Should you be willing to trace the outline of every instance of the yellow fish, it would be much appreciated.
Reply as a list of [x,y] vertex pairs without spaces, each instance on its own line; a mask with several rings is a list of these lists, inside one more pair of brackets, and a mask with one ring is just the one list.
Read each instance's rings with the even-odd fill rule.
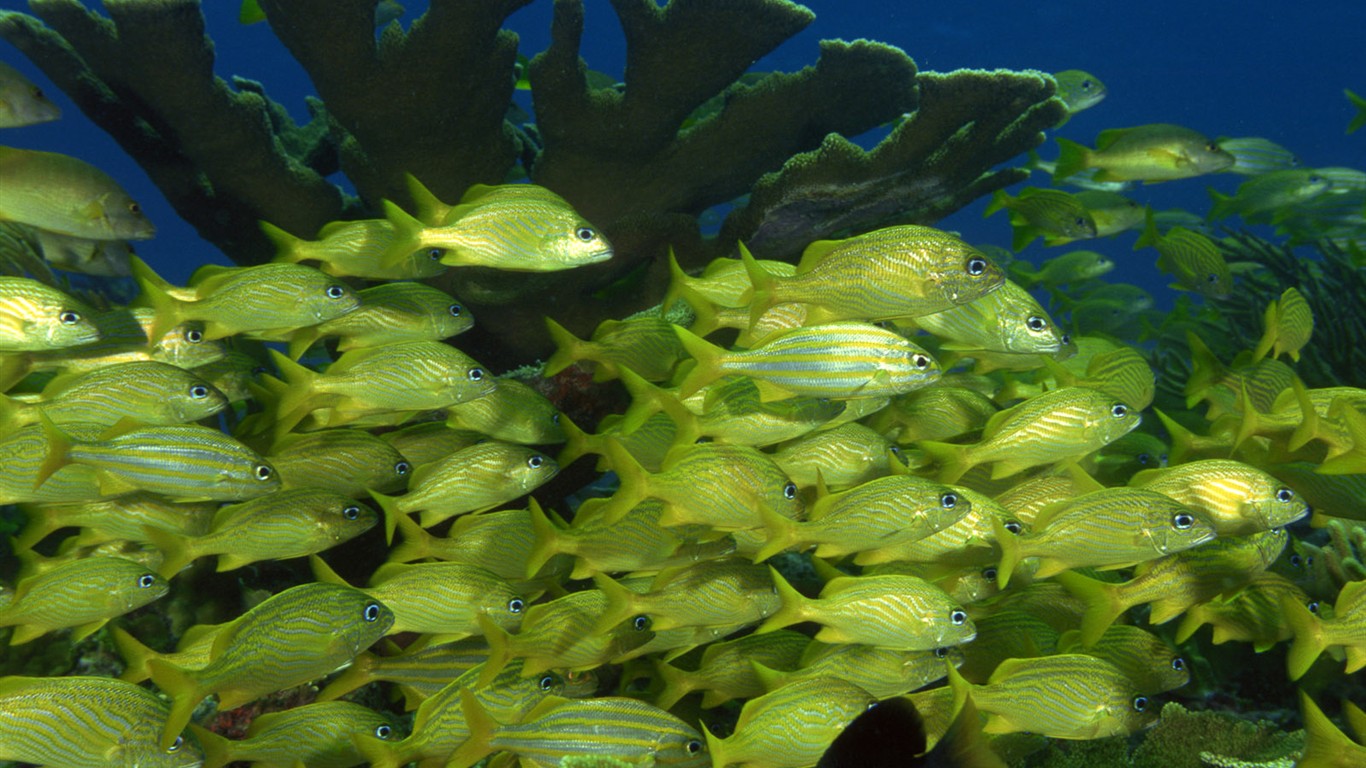
[[340,277],[355,277],[376,280],[415,280],[438,276],[447,270],[441,262],[444,251],[438,248],[415,250],[402,259],[393,260],[386,257],[398,237],[393,226],[386,218],[334,222],[323,227],[318,233],[318,239],[311,241],[300,238],[266,221],[259,222],[262,232],[276,247],[275,261],[287,263],[314,261],[319,263],[318,268],[327,274]]
[[736,765],[751,768],[792,768],[815,765],[835,737],[857,717],[876,703],[876,698],[852,683],[832,677],[818,676],[799,680],[744,703],[732,736],[721,740],[706,730],[706,737],[714,765],[720,768]]
[[0,174],[6,181],[0,192],[0,220],[21,222],[49,231],[85,238],[104,240],[139,240],[152,238],[156,230],[138,204],[107,174],[86,162],[63,154],[0,146]]
[[65,349],[95,342],[101,338],[101,334],[94,322],[94,312],[82,303],[60,291],[28,278],[0,276],[0,352],[35,351]]
[[73,641],[78,641],[99,629],[110,619],[157,600],[168,592],[169,586],[165,580],[138,562],[117,557],[91,557],[71,561],[19,582],[9,602],[0,608],[0,626],[15,626],[9,641],[11,645],[23,644],[57,629],[74,628]]
[[1269,303],[1264,316],[1264,332],[1253,354],[1252,362],[1256,363],[1271,353],[1272,358],[1279,358],[1282,353],[1288,354],[1293,362],[1298,362],[1302,348],[1311,340],[1314,322],[1312,310],[1303,295],[1292,285],[1284,291],[1279,299]]
[[1154,182],[1185,178],[1221,171],[1233,166],[1234,157],[1213,141],[1193,130],[1171,124],[1150,124],[1130,128],[1106,130],[1100,133],[1094,150],[1066,139],[1057,139],[1061,151],[1054,173],[1055,184],[1090,167],[1098,169],[1095,178],[1099,181],[1137,181]]
[[58,119],[61,114],[60,108],[46,97],[42,90],[22,74],[8,65],[0,62],[0,128],[19,127],[38,124]]
[[391,282],[358,291],[360,307],[341,316],[288,333],[289,356],[297,361],[318,339],[337,338],[337,349],[342,352],[365,347],[374,347],[397,342],[421,340],[440,341],[467,331],[475,325],[473,315],[465,306],[441,290],[417,282]]

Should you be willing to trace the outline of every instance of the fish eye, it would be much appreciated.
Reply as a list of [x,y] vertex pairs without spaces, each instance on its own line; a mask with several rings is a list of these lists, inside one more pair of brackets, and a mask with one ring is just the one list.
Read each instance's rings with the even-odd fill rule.
[[1183,658],[1178,656],[1173,658],[1171,662],[1171,666],[1173,670],[1180,672],[1186,671],[1186,664]]
[[364,620],[369,623],[375,622],[379,619],[381,611],[379,602],[370,602],[365,605],[362,615]]
[[135,202],[130,202],[128,206],[129,213],[136,215],[141,213],[141,208],[139,204]]
[[1168,461],[1168,454],[1163,453],[1158,456],[1159,463],[1165,466]]
[[1319,612],[1320,605],[1319,601],[1312,601],[1306,604],[1306,608],[1313,614],[1317,615]]
[[931,364],[929,356],[917,354],[912,359],[913,365],[919,370],[925,370],[929,368]]
[[941,506],[946,509],[951,509],[955,507],[958,501],[958,494],[951,492],[945,492],[940,498]]
[[555,676],[550,674],[546,674],[539,679],[537,683],[538,688],[542,691],[550,691],[555,685],[557,681]]
[[948,649],[945,647],[941,647],[933,649],[933,653],[936,658],[942,659],[948,657]]
[[558,411],[551,414],[551,421],[555,424],[560,424],[561,415]]
[[156,577],[151,574],[143,574],[137,578],[137,587],[145,589],[154,586],[156,582]]
[[1186,530],[1191,528],[1195,521],[1194,517],[1187,513],[1178,513],[1172,517],[1173,527],[1178,530]]
[[1092,83],[1089,79],[1081,81],[1080,87],[1084,90],[1088,90],[1092,87]]
[[1150,455],[1146,453],[1141,453],[1136,456],[1136,460],[1143,465],[1147,465],[1151,459]]
[[204,335],[202,331],[196,328],[186,329],[183,335],[184,340],[188,343],[193,344],[198,344],[204,342]]
[[970,276],[978,276],[984,273],[987,268],[987,261],[979,257],[971,257],[966,263],[966,270]]
[[1300,555],[1296,553],[1291,555],[1288,559],[1290,565],[1294,568],[1300,568],[1303,564],[1303,560]]
[[652,621],[648,616],[641,614],[643,615],[637,615],[631,622],[632,627],[637,631],[647,631],[652,625]]
[[393,727],[387,724],[380,724],[375,727],[373,733],[375,737],[384,740],[389,739],[393,734]]
[[1024,529],[1020,522],[1013,520],[1009,520],[1004,523],[1003,528],[1010,533],[1018,535]]
[[1074,224],[1078,227],[1085,227],[1087,222],[1085,218],[1081,217],[1075,217]]
[[1275,497],[1278,502],[1289,502],[1294,500],[1295,496],[1293,491],[1287,488],[1281,488],[1276,491]]
[[1069,334],[1063,334],[1060,339],[1060,343],[1065,346],[1072,344]]
[[166,753],[173,753],[179,751],[183,745],[184,741],[183,736],[177,736],[171,745],[166,748]]
[[345,295],[346,291],[342,286],[336,285],[329,285],[325,292],[326,296],[331,299],[340,299]]
[[1047,322],[1044,318],[1036,316],[1032,316],[1027,319],[1026,324],[1028,329],[1036,332],[1045,330],[1047,327]]
[[995,567],[987,567],[981,572],[981,576],[988,581],[995,581],[998,576],[998,569]]
[[204,399],[210,394],[207,386],[200,384],[190,386],[189,394],[192,399]]
[[405,460],[397,462],[394,466],[394,472],[400,476],[406,476],[411,470],[411,464]]
[[1146,710],[1149,702],[1148,697],[1139,695],[1135,697],[1132,702],[1132,706],[1135,712],[1142,712]]
[[251,372],[253,376],[257,376],[271,372],[269,368],[265,366],[254,366]]
[[448,308],[449,314],[453,317],[461,317],[463,313],[463,309],[461,305],[457,304],[451,304]]
[[342,509],[342,516],[347,520],[351,520],[353,521],[358,519],[360,515],[360,508],[356,505],[348,505]]
[[1112,416],[1118,418],[1124,418],[1129,412],[1128,406],[1122,403],[1115,403],[1110,410]]
[[271,466],[264,464],[255,465],[254,472],[254,477],[260,481],[266,481],[271,479],[275,473]]
[[1212,273],[1207,276],[1207,282],[1213,284],[1218,282],[1219,278],[1217,274]]
[[703,749],[703,744],[699,741],[694,739],[687,742],[685,746],[686,751],[691,755],[698,754]]
[[58,315],[59,322],[65,325],[73,325],[81,321],[81,315],[75,311],[65,310]]
[[545,464],[545,457],[538,454],[532,456],[527,459],[527,466],[531,469],[539,469]]
[[507,602],[507,609],[510,613],[519,614],[524,610],[525,606],[524,599],[514,597]]
[[441,248],[430,248],[427,252],[429,259],[433,261],[439,261],[443,256],[445,251]]
[[477,368],[471,368],[467,373],[467,378],[471,381],[479,382],[484,378],[485,374],[484,369],[475,367]]
[[967,613],[961,609],[954,609],[949,615],[951,623],[957,626],[963,625],[967,620]]
[[1205,150],[1212,152],[1219,152],[1223,149],[1215,142],[1211,142],[1206,145]]
[[795,483],[789,481],[783,488],[783,494],[786,499],[791,500],[796,498],[798,489]]
[[588,242],[592,240],[596,237],[596,233],[592,228],[586,227],[580,227],[575,230],[575,234],[581,241]]

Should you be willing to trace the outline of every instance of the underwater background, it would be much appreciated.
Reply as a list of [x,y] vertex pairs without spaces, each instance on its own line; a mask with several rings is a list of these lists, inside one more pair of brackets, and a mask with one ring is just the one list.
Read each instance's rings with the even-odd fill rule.
[[[1211,138],[1260,136],[1293,151],[1301,168],[1340,167],[1366,170],[1366,131],[1345,132],[1357,111],[1342,90],[1366,93],[1366,5],[1339,1],[1295,6],[1279,3],[918,3],[807,1],[816,20],[751,65],[750,72],[795,72],[816,62],[819,40],[865,38],[902,48],[923,74],[961,69],[1085,70],[1105,83],[1105,100],[1045,132],[1037,153],[1053,161],[1059,137],[1090,146],[1103,130],[1158,123],[1181,125]],[[1158,729],[1093,741],[1022,736],[1000,747],[1011,766],[1269,766],[1366,765],[1360,746],[1335,762],[1297,761],[1303,717],[1296,684],[1286,678],[1286,641],[1261,654],[1244,643],[1212,644],[1206,629],[1180,645],[1192,682],[1154,698],[1154,712],[1170,700],[1185,708],[1164,710]],[[1172,287],[1172,275],[1155,267],[1154,248],[1134,249],[1142,226],[1080,244],[1115,262],[1104,282],[1136,286],[1151,294],[1153,306],[1127,328],[1106,330],[1143,354],[1155,371],[1158,407],[1180,409],[1195,359],[1184,333],[1193,327],[1231,368],[1235,352],[1251,350],[1263,334],[1261,310],[1285,288],[1284,272],[1252,291],[1247,273],[1236,273],[1238,295],[1213,299]],[[36,83],[63,109],[61,120],[3,131],[0,144],[76,156],[107,172],[136,200],[157,228],[156,237],[135,243],[136,255],[169,284],[184,286],[199,267],[234,263],[181,219],[138,164],[21,54],[0,42],[0,58]],[[266,23],[243,24],[237,0],[204,0],[205,30],[214,43],[214,74],[255,80],[302,125],[309,117],[304,98],[315,94],[308,76]],[[1342,284],[1316,273],[1316,303],[1332,291],[1348,332],[1315,326],[1316,344],[1340,347],[1341,354],[1314,352],[1300,372],[1309,388],[1365,387],[1366,346],[1352,346],[1366,326],[1361,257],[1344,244],[1333,251],[1356,277]],[[1361,483],[1323,492],[1336,506],[1328,512],[1348,520],[1328,533],[1297,519],[1288,530],[1305,548],[1289,547],[1279,571],[1289,574],[1320,548],[1329,551],[1335,570],[1303,579],[1309,594],[1331,605],[1340,586],[1366,577],[1360,561],[1366,506]],[[1124,196],[1156,211],[1181,210],[1202,218],[1211,210],[1211,189],[1231,196],[1248,176],[1215,173],[1127,188]],[[572,373],[538,389],[589,433],[603,430],[596,420],[641,397]],[[621,79],[627,50],[611,4],[605,0],[586,0],[581,54],[588,68]],[[985,216],[991,196],[986,194],[932,223],[975,247],[1011,248],[1012,230],[1004,211]],[[1321,661],[1300,683],[1333,717],[1356,726],[1339,701],[1366,702],[1359,673],[1343,674],[1340,660]],[[71,652],[72,673],[107,674],[119,664],[103,631],[79,646],[54,642],[47,657],[6,675],[61,668],[54,654]],[[613,474],[602,480],[582,458],[576,472],[566,472],[535,497],[564,514],[583,497],[603,496],[617,490]],[[512,14],[503,26],[519,35],[518,54],[532,57],[549,46],[553,2],[537,0]],[[540,336],[501,359],[488,356],[503,343],[476,324],[469,353],[497,374],[530,362],[528,349],[548,358],[550,336]],[[1248,233],[1258,240],[1227,258],[1236,262],[1286,242],[1276,223],[1233,219],[1211,224],[1210,237]],[[365,582],[385,545],[377,528],[331,563],[351,585]],[[267,566],[238,584],[252,599],[321,574],[297,561],[279,570]],[[790,562],[779,568],[810,597],[833,573]],[[1035,295],[1068,331],[1068,286],[1036,288]],[[1007,257],[1039,265],[1067,250],[1035,241]],[[619,691],[653,701],[661,682],[640,665],[636,690],[624,679]],[[1317,462],[1322,455],[1238,454],[1250,465]],[[715,235],[733,206],[729,200],[698,216],[703,235]],[[1202,437],[1213,432],[1202,402],[1176,420]],[[520,303],[552,318],[560,301],[552,288]],[[529,91],[516,90],[509,119],[537,120]],[[1308,241],[1278,256],[1317,263],[1325,257]],[[869,149],[895,128],[894,120],[851,139]],[[1171,437],[1147,408],[1143,430],[1171,445]],[[406,28],[426,10],[425,3],[407,2],[397,22]],[[738,702],[708,726],[723,735],[734,725]],[[212,723],[238,738],[248,725],[246,716]],[[1052,186],[1048,175],[1036,173],[1006,191]],[[367,702],[400,717],[404,707],[373,692]],[[932,733],[950,720],[923,699]],[[1030,379],[1021,390],[1025,403],[1049,386]],[[615,301],[640,287],[627,276],[617,294],[598,286]],[[234,582],[210,576],[212,603]],[[594,325],[577,315],[571,329],[586,339]],[[325,366],[328,354],[315,352],[303,360],[311,369]],[[1233,452],[1187,447],[1186,459]],[[288,710],[309,697],[275,699],[270,706]],[[338,172],[327,178],[354,195],[352,181]],[[303,388],[303,374],[279,374],[288,386]],[[0,10],[26,11],[26,3],[0,0]],[[620,762],[563,764],[616,766],[645,764],[626,757]],[[1180,310],[1179,322],[1160,332],[1168,313]],[[1365,629],[1343,647],[1366,647]],[[1022,166],[1027,158],[1021,153],[1000,166]],[[1107,478],[1105,485],[1124,485],[1124,473]],[[797,731],[805,713],[787,714]],[[588,715],[616,725],[613,713]],[[125,283],[110,293],[124,297],[131,288]],[[591,589],[593,583],[577,578],[575,589]],[[1169,641],[1175,621],[1159,633]],[[257,410],[239,405],[238,417]],[[196,598],[180,592],[181,605]]]

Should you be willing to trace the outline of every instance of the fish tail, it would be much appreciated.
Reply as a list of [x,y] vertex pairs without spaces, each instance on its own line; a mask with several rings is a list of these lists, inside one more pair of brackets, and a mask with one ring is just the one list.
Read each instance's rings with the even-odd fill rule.
[[720,376],[720,358],[726,353],[722,349],[676,325],[672,326],[686,352],[696,360],[695,366],[687,373],[679,387],[678,397],[686,398]]
[[607,604],[591,632],[596,635],[606,634],[615,626],[637,612],[635,605],[637,594],[628,589],[605,574],[595,573],[592,578],[595,584],[604,594]]
[[1064,138],[1056,138],[1060,152],[1053,175],[1053,180],[1056,185],[1065,179],[1082,171],[1089,167],[1091,151],[1088,147]]
[[531,579],[553,557],[562,551],[562,537],[559,529],[535,500],[531,499],[528,506],[532,532],[534,540],[526,559],[526,578]]
[[300,359],[315,342],[320,338],[320,334],[316,326],[307,326],[293,331],[289,336],[287,351],[289,358],[296,361]]
[[1039,270],[1029,262],[1021,259],[1010,262],[1007,268],[1010,274],[1010,279],[1027,290],[1037,286],[1040,281]]
[[21,505],[19,508],[26,520],[24,527],[11,539],[11,550],[16,554],[29,550],[40,541],[62,526],[54,511],[45,505]]
[[[275,410],[278,415],[285,416],[297,411],[303,411],[311,393],[314,381],[318,374],[274,349],[268,351],[279,372],[285,386],[275,390],[278,394]],[[277,435],[282,433],[277,430]]]
[[1204,341],[1192,331],[1188,331],[1186,337],[1192,360],[1192,372],[1188,379],[1184,389],[1188,409],[1203,398],[1226,374],[1226,368]]
[[755,630],[756,635],[769,632],[807,620],[807,606],[810,601],[787,582],[778,571],[770,566],[770,570],[776,591],[781,600],[781,607],[771,615]]
[[716,305],[690,288],[683,288],[682,295],[686,302],[692,310],[694,318],[688,330],[694,334],[703,337],[723,327],[721,317]]
[[1346,134],[1351,134],[1365,126],[1366,126],[1366,99],[1357,94],[1349,89],[1344,89],[1344,94],[1351,103],[1358,111],[1346,128]]
[[1278,300],[1272,300],[1268,305],[1264,313],[1264,331],[1255,348],[1250,363],[1255,364],[1261,361],[1271,351],[1277,340],[1277,326]]
[[198,555],[193,548],[193,540],[167,531],[143,525],[144,537],[162,553],[162,561],[156,570],[161,577],[168,580],[192,563]]
[[357,751],[364,759],[365,763],[373,768],[399,768],[409,762],[409,755],[400,751],[397,743],[383,740],[369,733],[353,733],[351,737],[353,744]]
[[40,421],[42,425],[46,441],[47,453],[36,473],[32,488],[36,490],[53,474],[72,462],[70,455],[72,444],[71,439],[48,418],[45,413],[40,412]]
[[343,579],[320,557],[316,555],[310,555],[309,560],[310,568],[316,581],[320,582],[347,586],[351,586]]
[[381,493],[373,490],[367,489],[368,494],[380,505],[384,517],[385,527],[386,543],[392,543],[394,532],[398,525],[399,518],[408,516],[398,508],[398,498]]
[[435,196],[426,185],[410,173],[404,173],[405,184],[418,219],[435,225],[442,225],[448,223],[442,220],[444,216],[452,207]]
[[512,637],[506,630],[494,623],[488,615],[481,612],[476,615],[476,622],[488,645],[489,653],[485,660],[475,685],[476,689],[487,688],[513,658],[513,652],[511,647]]
[[234,760],[231,749],[233,743],[228,739],[207,729],[191,723],[188,728],[200,745],[204,758],[202,764],[203,768],[221,768]]
[[681,298],[691,305],[692,301],[687,299],[687,292],[691,291],[688,283],[691,278],[682,270],[671,245],[667,252],[670,278],[669,284],[661,304],[661,313],[668,313],[671,307]]
[[648,497],[648,473],[617,440],[608,438],[605,442],[611,469],[617,474],[620,484],[618,489],[601,509],[600,518],[605,524],[614,524],[624,517],[636,504]]
[[139,303],[152,309],[154,318],[148,330],[148,338],[149,342],[163,337],[166,332],[178,325],[185,319],[182,315],[182,302],[170,294],[171,284],[162,278],[136,255],[130,255],[131,275],[141,290]]
[[713,766],[725,766],[732,762],[725,758],[726,749],[726,740],[716,737],[707,727],[705,723],[699,723],[699,726],[704,736],[707,746],[708,752],[711,756]]
[[395,234],[392,242],[379,257],[378,261],[381,267],[393,267],[422,247],[422,234],[425,227],[422,221],[414,217],[392,201],[385,199],[382,203],[385,218],[394,226]]
[[470,734],[467,740],[451,754],[445,764],[445,768],[469,768],[492,751],[491,739],[498,725],[480,703],[470,689],[466,688],[460,691],[462,712],[465,717],[466,726]]
[[758,509],[765,534],[765,542],[753,556],[753,562],[757,564],[786,550],[797,544],[799,540],[797,522],[780,514],[769,505],[761,504]]
[[1328,645],[1323,636],[1322,623],[1305,605],[1289,597],[1284,597],[1281,602],[1283,620],[1294,635],[1291,647],[1287,654],[1287,667],[1290,681],[1297,680],[1305,674]]
[[1079,380],[1077,375],[1052,358],[1043,355],[1041,358],[1048,374],[1052,376],[1059,387],[1064,387],[1077,386]]
[[918,445],[929,457],[933,461],[940,465],[940,482],[953,483],[974,466],[969,451],[970,446],[946,443],[935,441],[921,441]]
[[1349,764],[1354,761],[1351,755],[1360,752],[1361,747],[1350,740],[1319,708],[1302,689],[1300,694],[1305,734],[1305,742],[1301,756],[1295,763],[1296,768],[1330,768]]
[[1092,647],[1099,641],[1106,631],[1123,612],[1127,608],[1120,599],[1118,591],[1111,584],[1087,577],[1072,571],[1063,571],[1052,577],[1071,594],[1086,603],[1080,631],[1080,639],[1084,647]]
[[140,642],[128,632],[117,626],[110,626],[110,635],[116,649],[125,662],[125,668],[119,679],[132,683],[139,683],[148,678],[149,674],[146,662],[160,656],[157,652]]
[[1146,247],[1156,247],[1160,238],[1160,234],[1157,228],[1153,212],[1150,207],[1146,212],[1144,227],[1133,246],[1133,250],[1140,250]]
[[299,263],[304,257],[300,255],[300,245],[305,242],[302,238],[297,237],[281,228],[261,219],[258,225],[263,235],[269,240],[276,250],[273,262]]
[[[1292,451],[1297,450],[1321,434],[1322,430],[1322,421],[1319,416],[1318,412],[1310,398],[1307,390],[1299,378],[1295,376],[1290,383],[1301,411],[1301,420],[1292,433],[1286,446]],[[1245,408],[1254,412],[1250,403],[1245,403]]]
[[[673,445],[685,445],[695,443],[702,435],[698,416],[688,409],[676,395],[669,391],[650,385],[655,391],[654,396],[660,408],[675,424],[675,430],[673,440]],[[623,430],[626,426],[626,419],[622,420]],[[642,379],[642,383],[649,384]],[[623,369],[624,375],[627,369]]]
[[1029,223],[1025,219],[1012,216],[1010,222],[1012,229],[1012,250],[1019,253],[1034,240],[1043,234],[1042,230]]
[[997,543],[1002,552],[997,571],[997,588],[1003,590],[1008,586],[1012,573],[1018,565],[1022,556],[1020,543],[1017,536],[1009,532],[1004,526],[1004,522],[996,515],[992,515],[991,523]]
[[[391,548],[387,562],[396,563],[409,563],[429,556],[432,536],[407,515],[399,514],[394,517],[396,529],[401,535],[401,541]],[[386,525],[391,516],[385,512]]]
[[543,373],[543,377],[551,377],[583,358],[583,347],[585,343],[551,318],[545,317],[545,323],[551,339],[556,346],[556,350],[546,362]]
[[661,709],[668,710],[682,698],[697,689],[693,674],[678,668],[660,659],[653,660],[655,670],[660,679],[664,682],[664,687],[655,701],[655,706]]
[[748,295],[749,313],[749,324],[751,329],[755,326],[768,309],[775,305],[777,297],[775,292],[776,284],[775,276],[768,272],[752,255],[742,243],[737,243],[740,256],[751,285]]
[[1010,204],[1014,199],[1003,189],[998,189],[992,194],[991,198],[984,211],[983,217],[986,218],[1001,210],[1009,210]]
[[560,418],[561,427],[566,437],[565,445],[555,459],[562,469],[585,454],[594,452],[592,436],[581,428],[566,415],[562,414]]
[[161,733],[160,746],[164,749],[168,749],[189,723],[194,710],[207,694],[191,673],[161,659],[151,659],[146,663],[150,678],[158,688],[172,699],[168,716]]
[[1197,436],[1194,432],[1169,417],[1161,409],[1153,408],[1156,414],[1171,438],[1170,463],[1174,465],[1181,463],[1194,451],[1195,443]]
[[1352,443],[1352,447],[1348,451],[1325,460],[1315,471],[1320,474],[1360,474],[1366,471],[1366,416],[1351,406],[1346,404],[1339,406],[1340,400],[1335,400],[1330,409],[1330,417],[1340,420],[1345,426]]
[[1233,196],[1221,193],[1211,187],[1206,189],[1212,201],[1212,205],[1210,210],[1206,217],[1207,220],[1212,221],[1220,220],[1229,217],[1233,212]]
[[663,405],[671,397],[670,393],[648,381],[632,370],[623,366],[620,370],[620,380],[630,396],[631,402],[618,426],[621,434],[630,434],[642,426],[652,416],[660,410],[666,410]]
[[[1205,621],[1197,611],[1186,611],[1178,624],[1173,636],[1173,641],[1179,645],[1185,642],[1197,631],[1204,625]],[[1216,639],[1213,644],[1220,644]]]
[[371,682],[371,676],[378,657],[367,651],[363,651],[334,679],[317,694],[317,701],[332,701]]

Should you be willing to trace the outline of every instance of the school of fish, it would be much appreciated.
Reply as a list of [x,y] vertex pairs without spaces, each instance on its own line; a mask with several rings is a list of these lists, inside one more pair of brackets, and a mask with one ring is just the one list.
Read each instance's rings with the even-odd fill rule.
[[[1135,287],[1103,282],[1116,257],[1078,250],[1037,265],[929,226],[902,224],[808,245],[797,265],[738,252],[690,275],[671,260],[672,282],[661,305],[579,337],[547,317],[556,349],[543,374],[575,369],[623,383],[630,407],[587,430],[524,380],[500,375],[446,342],[475,323],[458,299],[417,281],[470,266],[531,273],[570,269],[611,259],[612,243],[563,198],[531,183],[476,187],[447,204],[409,176],[415,212],[386,201],[383,217],[292,233],[263,220],[279,256],[259,267],[202,267],[184,287],[167,282],[126,248],[156,232],[135,201],[97,167],[67,156],[0,146],[0,381],[0,503],[17,506],[27,522],[13,541],[18,577],[0,593],[1,636],[13,647],[66,631],[75,640],[103,630],[126,664],[122,676],[0,677],[0,759],[54,766],[375,766],[572,765],[600,757],[628,766],[1004,765],[990,739],[1019,731],[1065,740],[1135,734],[1158,721],[1159,696],[1191,680],[1181,646],[1208,623],[1213,641],[1284,648],[1292,681],[1316,665],[1366,668],[1366,582],[1352,580],[1325,598],[1285,566],[1307,524],[1366,519],[1360,479],[1366,472],[1366,389],[1307,389],[1293,369],[1314,328],[1312,313],[1294,285],[1267,308],[1261,343],[1228,362],[1195,349],[1184,412],[1154,410],[1155,376],[1132,333],[1151,305]],[[1237,276],[1202,222],[1155,212],[1120,195],[1125,187],[1232,171],[1248,177],[1233,195],[1214,194],[1209,218],[1273,224],[1291,237],[1362,241],[1366,173],[1306,168],[1266,139],[1213,140],[1182,126],[1155,124],[1103,131],[1092,148],[1060,137],[1058,161],[1030,160],[1060,186],[996,194],[987,212],[1008,211],[1015,249],[1112,237],[1135,228],[1179,289],[1215,298],[1236,290]],[[159,601],[198,571],[246,568],[291,560],[298,578],[223,623],[188,628],[173,647],[149,647],[120,618]],[[1358,765],[1366,753],[1303,697],[1308,740],[1298,766]],[[241,739],[210,731],[203,701],[223,713],[297,686],[316,686],[315,702],[258,716]],[[0,66],[0,127],[56,119],[58,110],[15,71]],[[592,456],[608,476],[573,501],[535,496],[564,467]],[[66,286],[62,271],[131,276],[141,291],[130,306]],[[344,578],[328,550],[362,536],[386,557],[362,582]],[[1056,78],[1072,114],[1095,105],[1107,92],[1095,76],[1072,70]],[[908,721],[909,746],[887,759],[871,714]],[[1347,720],[1365,737],[1366,716],[1351,706]]]

